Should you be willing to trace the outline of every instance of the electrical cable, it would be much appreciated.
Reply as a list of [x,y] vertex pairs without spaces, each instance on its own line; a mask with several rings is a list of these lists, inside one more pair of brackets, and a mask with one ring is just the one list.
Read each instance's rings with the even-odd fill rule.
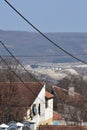
[[10,7],[17,13],[20,17],[34,29],[46,39],[55,46],[65,53],[78,61],[83,63],[86,64],[87,64],[87,62],[84,61],[71,54],[71,53],[67,51],[60,46],[58,45],[52,40],[43,33],[37,28],[28,20],[14,7],[13,8],[12,4],[9,4],[11,3],[6,0],[4,0],[9,6]]

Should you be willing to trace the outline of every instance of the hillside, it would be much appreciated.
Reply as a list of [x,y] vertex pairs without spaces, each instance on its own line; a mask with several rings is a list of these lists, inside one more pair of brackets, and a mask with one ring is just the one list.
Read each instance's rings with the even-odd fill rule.
[[[66,62],[77,61],[68,56],[63,52],[57,48],[39,34],[37,33],[29,32],[11,31],[6,31],[0,30],[0,40],[2,40],[7,46],[14,55],[18,56],[18,58],[22,60],[26,63],[33,64],[39,62],[51,62],[55,63],[60,62]],[[79,58],[84,59],[82,60],[87,60],[86,58],[87,50],[87,33],[46,33],[47,36],[63,48],[70,52],[70,53],[74,54]],[[0,55],[8,55],[8,54],[0,45],[0,50],[1,54]],[[80,54],[82,55],[79,55]]]

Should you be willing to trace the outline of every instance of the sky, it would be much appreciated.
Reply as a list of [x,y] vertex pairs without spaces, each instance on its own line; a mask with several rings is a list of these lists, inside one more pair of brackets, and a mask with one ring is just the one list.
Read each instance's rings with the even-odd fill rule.
[[[24,18],[25,17],[35,26],[42,32],[87,32],[87,0],[8,0],[19,12],[23,14]],[[34,31],[32,32],[36,31],[30,26],[19,16],[6,4],[4,0],[0,0],[0,29],[5,30],[11,30],[28,31]]]

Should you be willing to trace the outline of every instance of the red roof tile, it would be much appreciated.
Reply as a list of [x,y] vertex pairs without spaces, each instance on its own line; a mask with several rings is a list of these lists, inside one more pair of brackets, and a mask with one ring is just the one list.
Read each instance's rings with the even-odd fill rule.
[[46,92],[45,94],[46,98],[50,99],[48,98],[53,98],[54,96],[54,95],[47,91]]

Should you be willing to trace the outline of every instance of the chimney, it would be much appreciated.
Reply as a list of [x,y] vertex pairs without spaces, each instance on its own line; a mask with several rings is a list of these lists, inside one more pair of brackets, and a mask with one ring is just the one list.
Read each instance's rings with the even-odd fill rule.
[[74,92],[75,88],[73,87],[69,87],[68,92],[69,97],[70,96],[74,96],[75,93]]
[[74,81],[72,79],[68,89],[68,95],[73,96],[74,96],[75,92],[74,94],[75,90],[75,89],[72,82]]

